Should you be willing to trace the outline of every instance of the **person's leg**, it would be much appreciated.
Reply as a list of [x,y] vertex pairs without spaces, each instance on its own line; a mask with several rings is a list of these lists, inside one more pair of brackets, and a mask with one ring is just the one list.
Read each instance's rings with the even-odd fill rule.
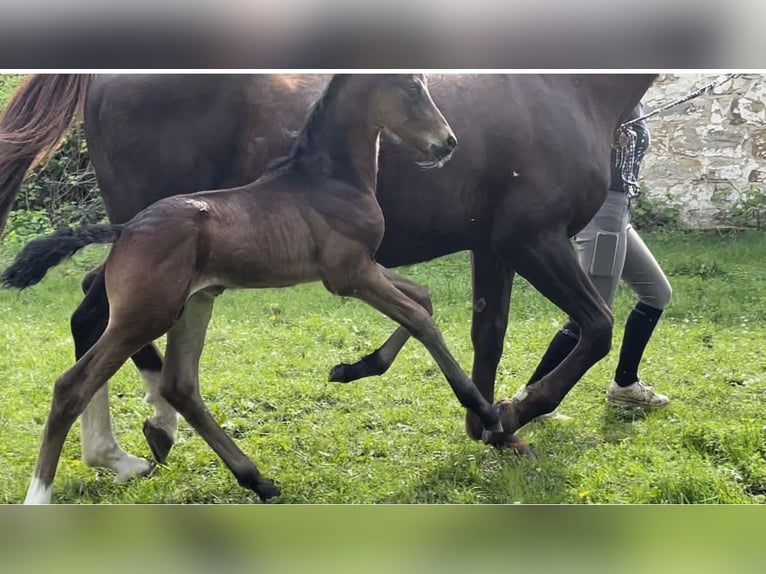
[[669,398],[656,392],[640,380],[638,369],[648,343],[665,307],[670,300],[672,292],[671,287],[664,273],[654,257],[632,226],[627,227],[627,251],[622,277],[638,296],[639,300],[627,319],[614,383],[607,390],[607,400],[614,403],[645,407],[659,407],[667,405]]

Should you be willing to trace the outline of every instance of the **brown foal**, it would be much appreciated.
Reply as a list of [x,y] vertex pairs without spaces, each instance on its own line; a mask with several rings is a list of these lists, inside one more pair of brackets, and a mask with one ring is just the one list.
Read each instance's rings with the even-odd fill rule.
[[216,422],[206,408],[199,391],[198,366],[215,297],[226,288],[285,287],[319,279],[334,294],[360,298],[400,324],[429,350],[463,406],[477,415],[488,432],[502,432],[496,407],[487,401],[451,355],[429,313],[430,305],[421,288],[383,268],[373,259],[384,233],[384,219],[375,195],[380,130],[386,130],[429,156],[431,166],[447,162],[457,144],[456,137],[429,94],[424,76],[414,75],[335,76],[313,109],[290,155],[255,182],[242,187],[169,197],[154,204],[123,225],[106,225],[64,230],[29,244],[2,277],[7,284],[39,282],[46,270],[89,243],[114,243],[104,267],[109,306],[109,325],[94,346],[56,381],[51,407],[36,468],[25,503],[49,503],[57,464],[66,435],[95,392],[138,350],[167,332],[167,348],[159,392],[200,434],[241,483],[265,500],[280,494],[280,489],[265,477]]

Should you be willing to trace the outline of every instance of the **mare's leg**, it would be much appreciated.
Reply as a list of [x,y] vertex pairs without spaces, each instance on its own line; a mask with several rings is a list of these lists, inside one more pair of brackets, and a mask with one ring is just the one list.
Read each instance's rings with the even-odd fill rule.
[[280,494],[279,488],[261,474],[257,468],[218,424],[207,409],[200,394],[198,377],[199,361],[203,349],[206,330],[211,317],[215,295],[207,290],[195,294],[187,300],[180,318],[168,333],[166,355],[160,385],[162,395],[189,423],[221,458],[243,487],[253,490],[261,499],[266,500]]
[[[491,402],[494,400],[495,383],[497,370],[502,354],[508,320],[514,273],[513,269],[492,254],[484,252],[472,252],[473,309],[471,335],[474,351],[472,378],[484,398]],[[482,436],[482,424],[472,412],[466,411],[466,430],[471,437],[477,440]]]
[[75,365],[63,374],[55,383],[52,402],[36,467],[25,500],[26,504],[46,504],[50,502],[52,487],[63,444],[72,425],[88,404],[94,394],[127,360],[136,347],[129,344],[128,339],[118,333],[118,329],[109,329]]
[[531,283],[536,289],[566,313],[580,326],[581,336],[573,351],[554,369],[540,380],[526,386],[510,400],[502,402],[503,424],[507,432],[513,432],[537,416],[554,410],[569,391],[591,366],[606,355],[610,349],[612,330],[612,316],[610,310],[579,264],[566,233],[553,231],[530,240],[512,254],[514,268]]
[[[121,449],[114,436],[109,411],[108,383],[97,391],[82,416],[82,437],[83,457],[89,466],[110,468],[116,472],[116,481],[121,482],[137,474],[146,474],[153,466],[147,460],[130,455]],[[174,441],[177,424],[177,412],[160,396],[158,388],[162,366],[162,355],[152,342],[132,356],[147,389],[146,401],[154,407],[155,415],[144,422],[144,434],[156,460],[163,464]],[[104,282],[103,265],[90,272],[83,281],[82,287],[86,295],[83,301],[73,315],[71,321],[71,329],[75,344],[75,355],[79,360],[105,330],[109,317],[109,307]]]
[[[151,471],[153,465],[146,459],[137,457],[126,452],[121,448],[113,433],[109,407],[108,382],[99,387],[83,412],[81,418],[81,438],[83,459],[90,467],[102,467],[112,469],[116,474],[115,481],[123,482],[136,475],[144,475]],[[83,290],[87,294],[71,318],[71,329],[75,344],[75,355],[77,360],[81,359],[96,342],[105,330],[109,315],[109,311],[104,282],[103,267],[99,267],[88,274],[83,282]]]
[[[433,357],[462,405],[475,413],[481,421],[485,429],[494,432],[499,432],[503,429],[498,417],[497,409],[483,397],[473,382],[461,368],[448,349],[439,330],[426,310],[395,287],[386,277],[382,268],[370,260],[361,260],[360,268],[356,271],[354,285],[346,284],[339,289],[329,281],[329,285],[335,292],[359,298],[397,322],[408,330],[410,334],[422,343]],[[348,277],[345,272],[341,276]]]
[[[328,380],[338,382],[351,382],[365,377],[382,375],[388,370],[409,338],[409,333],[406,328],[399,326],[380,348],[353,364],[347,364],[343,363],[335,366],[330,373]],[[432,316],[433,310],[431,298],[427,288],[411,281],[381,266],[384,276],[400,291],[420,305]]]

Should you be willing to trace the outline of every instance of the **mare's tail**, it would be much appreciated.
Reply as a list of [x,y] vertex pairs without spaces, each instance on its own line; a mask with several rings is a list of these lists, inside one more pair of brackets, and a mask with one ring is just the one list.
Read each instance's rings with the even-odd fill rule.
[[43,74],[31,76],[14,94],[0,118],[0,235],[4,228],[6,220],[25,174],[33,165],[56,147],[70,123],[73,116],[82,109],[86,95],[93,79],[92,75]]

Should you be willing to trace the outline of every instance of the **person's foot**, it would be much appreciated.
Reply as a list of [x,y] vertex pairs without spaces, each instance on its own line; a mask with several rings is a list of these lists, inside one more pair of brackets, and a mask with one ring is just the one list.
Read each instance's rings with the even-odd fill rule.
[[606,393],[606,401],[611,404],[625,406],[645,408],[658,408],[666,406],[669,402],[669,397],[655,392],[652,387],[639,380],[632,384],[624,387],[619,386],[616,382],[612,382],[609,386]]

